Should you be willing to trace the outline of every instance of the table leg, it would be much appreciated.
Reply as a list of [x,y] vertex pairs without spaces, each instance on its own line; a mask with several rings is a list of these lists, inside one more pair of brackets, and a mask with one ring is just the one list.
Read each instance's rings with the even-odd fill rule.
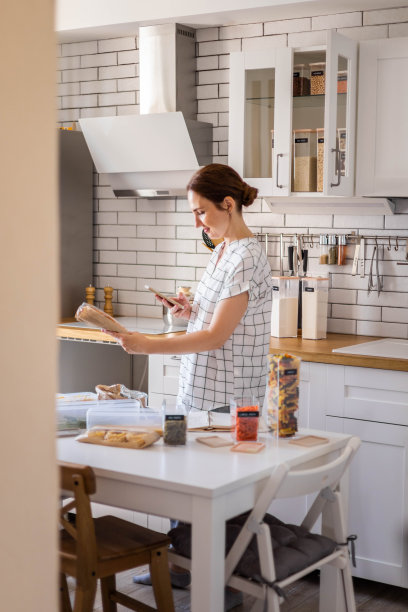
[[205,499],[201,498],[193,498],[192,537],[192,573],[191,606],[192,612],[224,612],[224,576],[225,554],[225,526],[223,498],[211,499]]

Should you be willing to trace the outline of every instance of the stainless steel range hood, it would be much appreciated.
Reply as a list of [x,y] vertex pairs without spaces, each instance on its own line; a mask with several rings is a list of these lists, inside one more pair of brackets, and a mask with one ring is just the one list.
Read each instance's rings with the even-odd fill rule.
[[212,162],[212,124],[196,121],[197,106],[195,76],[195,30],[174,23],[156,26],[140,27],[139,35],[140,115],[129,115],[80,119],[79,123],[98,172],[106,174],[116,197],[162,197],[186,195],[185,187],[192,174],[201,166]]

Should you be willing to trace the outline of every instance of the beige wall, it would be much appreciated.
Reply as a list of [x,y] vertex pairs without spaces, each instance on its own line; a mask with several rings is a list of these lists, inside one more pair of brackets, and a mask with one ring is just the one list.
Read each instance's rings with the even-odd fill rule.
[[53,30],[53,3],[48,0],[24,1],[2,0],[0,26],[0,64],[1,86],[0,107],[0,211],[0,277],[2,287],[0,301],[0,371],[1,405],[0,481],[1,485],[0,572],[1,609],[8,612],[57,612],[56,516],[57,484],[55,461],[54,406],[56,371],[56,350],[55,327],[57,312],[57,221],[55,96],[55,44]]

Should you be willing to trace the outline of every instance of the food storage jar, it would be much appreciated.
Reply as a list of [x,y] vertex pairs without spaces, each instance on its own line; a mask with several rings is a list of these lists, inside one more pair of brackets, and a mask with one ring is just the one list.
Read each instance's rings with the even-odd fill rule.
[[337,134],[338,146],[340,151],[346,151],[347,130],[346,128],[338,128],[337,130]]
[[320,277],[308,277],[302,279],[302,338],[309,339],[317,339],[326,338],[327,332],[327,316],[328,294],[328,278]]
[[185,407],[181,404],[171,405],[167,405],[164,400],[162,408],[163,418],[163,443],[169,445],[183,445],[186,443],[187,421],[187,416]]
[[259,415],[260,417],[259,407],[259,403],[253,396],[249,395],[247,396],[230,398],[231,423],[232,429],[232,435],[235,441],[239,442],[246,441],[257,441],[258,437]]
[[309,64],[310,72],[310,95],[318,95],[325,94],[325,88],[326,66],[326,62],[317,62]]
[[316,131],[317,151],[317,186],[316,188],[318,192],[323,192],[324,163],[324,129],[319,127]]
[[328,240],[327,235],[323,234],[321,234],[319,238],[319,246],[320,250],[319,261],[320,264],[328,264]]
[[316,191],[316,169],[317,165],[316,152],[316,130],[313,129],[293,130],[293,162],[292,191],[297,192],[311,192]]
[[336,243],[337,245],[336,235],[330,234],[332,235],[328,235],[328,263],[329,265],[333,265],[337,263],[337,248]]
[[304,64],[296,64],[293,69],[293,97],[308,95],[310,95],[310,71],[308,67]]
[[346,93],[347,91],[347,87],[348,71],[346,70],[342,70],[337,72],[337,93]]
[[269,364],[267,398],[267,421],[270,431],[277,437],[284,438],[294,436],[298,429],[299,376],[301,360],[297,357],[287,354],[277,355],[269,355]]
[[291,276],[274,276],[272,279],[272,304],[271,327],[271,335],[275,337],[297,337],[298,323],[299,285],[299,278]]

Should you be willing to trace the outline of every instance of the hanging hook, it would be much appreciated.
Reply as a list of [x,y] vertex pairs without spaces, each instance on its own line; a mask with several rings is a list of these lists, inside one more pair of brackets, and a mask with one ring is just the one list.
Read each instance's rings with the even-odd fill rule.
[[398,251],[399,247],[398,242],[398,236],[396,236],[396,244],[394,248],[395,251]]
[[388,236],[388,245],[387,250],[390,251],[391,251],[391,238],[392,237]]
[[309,238],[309,243],[310,249],[311,249],[315,248],[313,246],[313,235],[310,235]]

